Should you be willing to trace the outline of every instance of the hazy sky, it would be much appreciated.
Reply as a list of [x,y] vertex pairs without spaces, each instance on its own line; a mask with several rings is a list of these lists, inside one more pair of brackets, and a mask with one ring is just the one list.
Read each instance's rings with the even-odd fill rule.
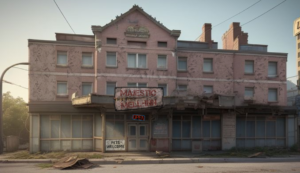
[[[177,29],[181,30],[180,40],[195,40],[201,33],[203,23],[212,23],[213,26],[223,21],[245,9],[259,0],[150,0],[55,0],[61,9],[73,28],[76,34],[93,34],[91,30],[91,25],[104,25],[108,23],[118,15],[127,11],[135,4],[139,5],[148,13],[164,24],[168,29]],[[72,31],[57,8],[53,0],[0,0],[0,73],[7,67],[15,63],[22,62],[28,62],[28,39],[55,40],[55,32],[60,33],[72,33]],[[273,10],[242,27],[242,30],[249,34],[248,41],[251,44],[267,44],[269,52],[279,52],[288,53],[287,72],[287,77],[296,75],[296,40],[293,34],[293,21],[300,16],[300,0],[288,0]],[[222,42],[221,38],[224,32],[228,29],[231,22],[239,22],[243,24],[272,8],[284,0],[262,0],[257,4],[249,9],[212,30],[212,39],[218,42],[219,48],[222,49]],[[8,81],[28,88],[28,72],[23,70],[13,68],[7,72],[4,79]],[[14,97],[20,96],[28,103],[28,90],[15,86],[3,83],[3,92],[10,91]],[[20,68],[28,69],[28,66],[17,66]]]

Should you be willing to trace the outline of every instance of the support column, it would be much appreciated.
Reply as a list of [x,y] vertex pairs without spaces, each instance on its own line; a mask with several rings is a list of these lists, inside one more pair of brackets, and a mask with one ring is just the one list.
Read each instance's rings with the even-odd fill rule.
[[173,116],[173,112],[172,108],[169,112],[168,116],[169,124],[169,152],[173,151],[172,150],[172,122]]
[[104,153],[106,149],[106,125],[105,127],[106,121],[106,116],[105,109],[103,109],[102,111],[101,109],[102,124],[102,153]]
[[228,150],[232,148],[232,147],[236,147],[236,114],[232,112],[230,113],[224,113],[222,116],[222,150]]

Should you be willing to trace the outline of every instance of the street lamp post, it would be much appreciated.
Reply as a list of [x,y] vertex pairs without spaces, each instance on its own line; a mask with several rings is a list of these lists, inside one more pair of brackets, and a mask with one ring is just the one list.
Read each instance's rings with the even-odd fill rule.
[[5,73],[11,68],[18,65],[28,65],[30,64],[25,62],[23,63],[18,63],[10,66],[4,70],[1,76],[0,81],[0,154],[4,153],[3,152],[3,125],[2,119],[3,115],[2,104],[2,84]]

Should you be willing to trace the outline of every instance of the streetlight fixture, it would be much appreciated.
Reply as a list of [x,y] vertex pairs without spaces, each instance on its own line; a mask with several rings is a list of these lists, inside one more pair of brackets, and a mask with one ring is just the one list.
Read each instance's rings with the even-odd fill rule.
[[29,63],[25,62],[21,63],[14,64],[5,69],[2,74],[0,80],[0,154],[3,154],[3,134],[2,136],[3,132],[3,124],[2,119],[3,115],[2,100],[2,84],[5,73],[11,68],[18,65],[29,65]]

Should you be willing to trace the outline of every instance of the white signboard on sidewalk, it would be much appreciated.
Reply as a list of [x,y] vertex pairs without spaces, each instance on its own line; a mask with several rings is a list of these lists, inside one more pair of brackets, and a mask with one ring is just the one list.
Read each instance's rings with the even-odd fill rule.
[[121,150],[125,150],[125,140],[106,140],[106,151],[110,151]]

